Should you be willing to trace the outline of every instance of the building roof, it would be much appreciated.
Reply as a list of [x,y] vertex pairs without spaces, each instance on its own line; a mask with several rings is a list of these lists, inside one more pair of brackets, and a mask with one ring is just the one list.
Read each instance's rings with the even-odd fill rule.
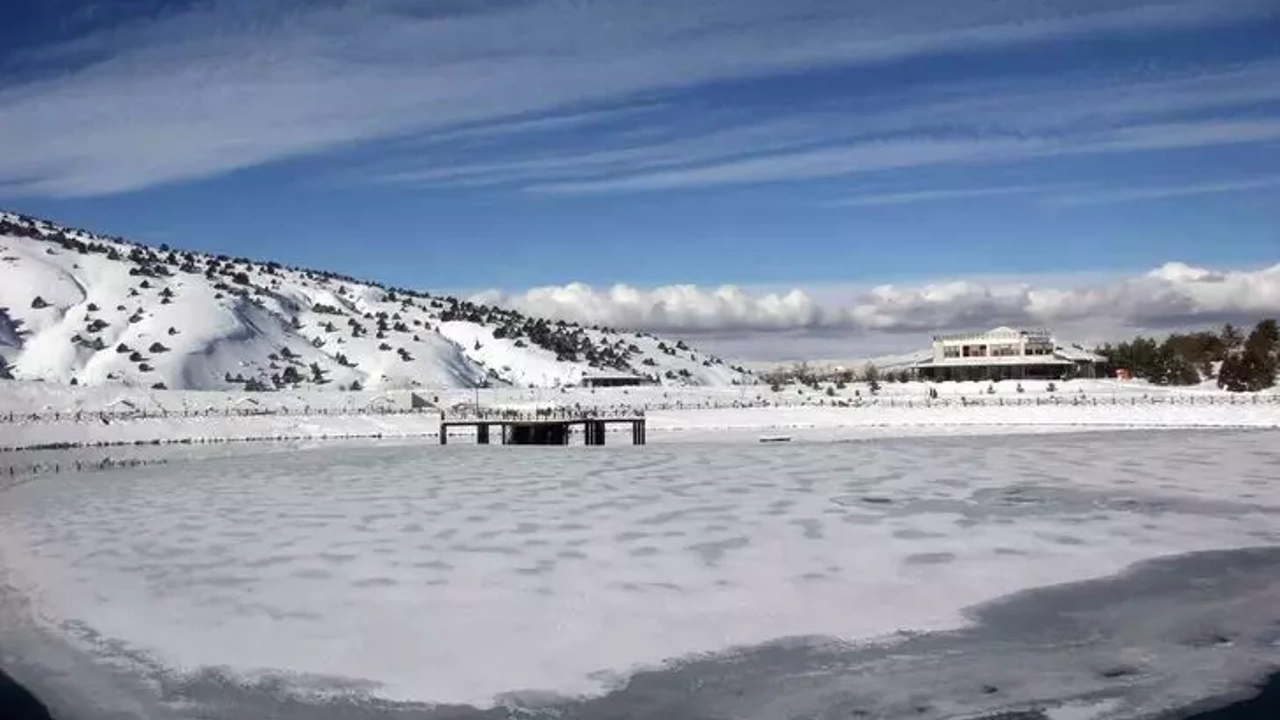
[[931,359],[917,364],[916,367],[977,367],[1000,366],[1043,366],[1047,365],[1062,366],[1074,365],[1074,361],[1056,356],[998,356],[945,358],[941,360]]
[[1091,362],[1098,363],[1107,362],[1107,358],[1088,351],[1077,345],[1067,347],[1059,347],[1055,348],[1055,354],[1059,355],[1069,360],[1076,362]]
[[647,379],[646,376],[622,371],[609,372],[607,371],[594,371],[592,372],[587,372],[582,375],[582,380],[620,379],[633,380],[638,379],[642,380]]
[[1052,336],[1051,332],[1045,329],[1025,329],[1002,326],[984,332],[974,333],[963,333],[935,336],[934,340],[943,342],[981,340],[1015,340],[1025,337],[1040,339],[1048,339]]

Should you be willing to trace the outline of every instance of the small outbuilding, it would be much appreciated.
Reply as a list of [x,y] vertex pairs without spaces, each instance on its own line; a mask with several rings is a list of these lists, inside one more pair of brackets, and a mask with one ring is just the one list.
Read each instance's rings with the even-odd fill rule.
[[600,388],[645,386],[654,384],[650,378],[629,373],[619,372],[615,373],[588,373],[581,378],[580,385],[585,388]]

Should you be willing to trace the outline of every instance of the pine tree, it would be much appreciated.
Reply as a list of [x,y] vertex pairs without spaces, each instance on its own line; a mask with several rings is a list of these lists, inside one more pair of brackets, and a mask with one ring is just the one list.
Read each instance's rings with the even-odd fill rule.
[[1254,392],[1275,386],[1277,369],[1280,364],[1280,331],[1274,318],[1260,321],[1245,341],[1241,351],[1230,355],[1223,363],[1219,375],[1219,386],[1232,392]]
[[1239,355],[1233,354],[1223,361],[1218,374],[1218,387],[1233,392],[1245,392],[1248,388],[1248,383],[1246,377],[1246,372],[1243,360]]
[[1176,355],[1171,357],[1165,368],[1165,384],[1181,386],[1198,384],[1201,380],[1201,374],[1188,360]]
[[1223,328],[1220,334],[1223,346],[1228,353],[1238,350],[1243,346],[1244,338],[1240,330],[1230,323],[1226,323]]
[[1280,352],[1280,330],[1275,319],[1268,319],[1260,322],[1245,342],[1243,356],[1245,358],[1249,388],[1254,391],[1270,388],[1276,384],[1276,376],[1278,365],[1278,352]]
[[869,391],[874,394],[879,392],[880,388],[879,375],[879,371],[873,363],[867,363],[864,369],[863,376],[868,386]]

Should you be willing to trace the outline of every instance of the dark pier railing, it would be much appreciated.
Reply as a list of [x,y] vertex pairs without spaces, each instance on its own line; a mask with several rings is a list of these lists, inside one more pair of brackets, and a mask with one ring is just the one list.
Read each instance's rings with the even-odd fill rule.
[[602,410],[580,410],[563,408],[527,411],[505,410],[466,410],[442,414],[439,435],[441,445],[447,445],[450,428],[474,428],[478,444],[491,444],[491,429],[496,427],[502,445],[568,445],[573,426],[582,425],[585,444],[591,446],[604,446],[609,424],[630,425],[633,445],[645,445],[647,440],[646,420],[643,411],[614,409]]

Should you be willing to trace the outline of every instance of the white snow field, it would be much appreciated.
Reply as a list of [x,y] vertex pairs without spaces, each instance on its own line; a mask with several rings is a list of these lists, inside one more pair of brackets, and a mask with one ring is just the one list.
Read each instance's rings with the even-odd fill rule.
[[[223,688],[268,678],[280,692],[355,692],[396,700],[487,706],[532,692],[595,696],[618,688],[637,670],[790,637],[818,636],[865,643],[895,643],[912,633],[962,627],[972,621],[965,609],[1021,590],[1107,576],[1141,560],[1198,551],[1280,545],[1280,432],[1255,430],[907,439],[788,445],[685,444],[642,448],[324,447],[304,452],[255,454],[37,479],[0,491],[0,583],[9,587],[10,609],[0,615],[0,637],[9,642],[32,628],[139,680],[138,687],[217,668]],[[1144,677],[1159,679],[1163,701],[1173,703],[1247,682],[1280,660],[1280,644],[1252,646],[1240,641],[1204,655],[1168,654],[1140,658]],[[1083,648],[1078,655],[1054,656],[1054,693],[1088,692],[1100,678]],[[1268,602],[1234,606],[1231,621],[1245,628],[1275,622],[1280,578],[1273,578]],[[774,709],[738,712],[737,717],[792,717]],[[1025,674],[1013,687],[1048,682]],[[73,682],[44,674],[45,683]]]
[[[315,389],[260,393],[142,389],[108,385],[78,389],[49,383],[0,381],[0,450],[65,445],[240,440],[431,436],[438,432],[438,409],[469,408],[478,400],[483,408],[573,407],[646,411],[652,442],[754,439],[761,432],[777,432],[810,439],[845,439],[872,436],[1118,428],[1183,428],[1280,427],[1280,395],[1272,393],[1240,394],[1201,390],[1174,390],[1138,383],[1092,380],[1060,382],[1058,392],[1046,392],[1044,383],[1025,383],[1021,394],[1010,383],[997,384],[993,395],[986,384],[938,383],[939,399],[928,401],[922,382],[888,386],[875,398],[846,387],[844,396],[801,395],[794,389],[776,394],[762,386],[599,389],[502,388],[425,391],[394,390],[335,393]],[[430,406],[414,410],[412,399],[415,393]]]
[[713,356],[651,335],[552,323],[451,298],[388,288],[344,276],[242,259],[145,246],[0,211],[0,376],[59,385],[154,387],[197,390],[242,390],[248,380],[267,386],[333,392],[346,389],[465,388],[481,385],[555,386],[573,384],[592,373],[644,374],[665,385],[727,385],[747,377]]

